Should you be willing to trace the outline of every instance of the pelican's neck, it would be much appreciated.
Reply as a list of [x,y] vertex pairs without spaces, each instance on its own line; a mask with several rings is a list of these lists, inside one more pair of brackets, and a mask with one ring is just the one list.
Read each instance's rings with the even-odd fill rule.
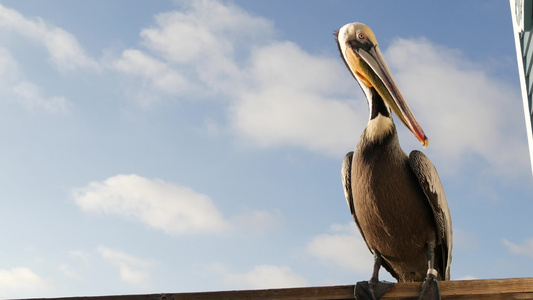
[[392,118],[387,116],[383,116],[380,112],[375,117],[370,120],[369,121],[364,132],[365,138],[369,141],[373,142],[375,141],[379,142],[383,140],[387,136],[393,133],[393,131],[395,128]]
[[370,142],[381,142],[384,138],[392,133],[395,128],[390,109],[383,100],[380,94],[373,87],[369,88],[365,86],[363,89],[368,101],[370,113],[369,120],[364,133],[366,140]]

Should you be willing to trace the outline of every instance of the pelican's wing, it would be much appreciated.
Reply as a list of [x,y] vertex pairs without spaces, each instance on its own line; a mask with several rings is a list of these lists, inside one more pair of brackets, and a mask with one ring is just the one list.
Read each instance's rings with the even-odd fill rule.
[[435,218],[438,235],[438,239],[437,243],[441,245],[442,249],[442,259],[443,263],[441,276],[445,280],[450,280],[450,269],[452,253],[452,229],[451,218],[443,187],[437,172],[434,166],[427,156],[421,152],[415,150],[410,153],[409,158],[409,162],[410,166],[417,178],[423,191],[426,196],[431,207]]
[[[352,190],[351,168],[354,151],[350,151],[352,152],[347,153],[343,161],[341,170],[341,174],[344,192],[350,211],[363,239],[368,246],[365,236],[363,232],[360,227],[355,211]],[[369,246],[370,251],[373,253],[372,248],[371,250]]]

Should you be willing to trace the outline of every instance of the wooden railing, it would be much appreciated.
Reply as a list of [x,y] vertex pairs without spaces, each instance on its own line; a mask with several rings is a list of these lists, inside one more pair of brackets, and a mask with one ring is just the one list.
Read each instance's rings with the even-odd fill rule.
[[[248,300],[255,299],[264,300],[268,299],[293,300],[316,300],[333,299],[342,300],[353,299],[353,285],[344,285],[342,286],[331,286],[275,289],[255,290],[220,291],[212,292],[176,293],[137,295],[125,295],[86,297],[52,298],[58,300],[181,300],[196,300],[219,299]],[[533,299],[533,278],[517,278],[511,279],[466,280],[440,282],[441,295],[443,300],[460,300],[477,299],[496,300],[519,299]],[[384,300],[396,300],[417,299],[421,283],[397,283],[393,289],[384,296]]]

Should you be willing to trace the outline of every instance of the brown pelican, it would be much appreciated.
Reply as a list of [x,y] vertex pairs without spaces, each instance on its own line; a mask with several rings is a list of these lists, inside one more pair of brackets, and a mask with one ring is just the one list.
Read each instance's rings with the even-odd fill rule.
[[428,139],[412,113],[400,92],[383,58],[374,35],[370,28],[361,23],[351,23],[340,28],[336,34],[339,50],[346,65],[363,90],[368,102],[370,114],[369,121],[354,151],[345,156],[342,167],[342,178],[345,194],[350,210],[363,238],[374,257],[374,269],[371,279],[367,282],[360,282],[356,284],[355,297],[361,299],[379,299],[394,285],[377,279],[381,265],[399,282],[423,281],[419,299],[440,299],[440,292],[437,280],[449,280],[452,245],[452,232],[450,215],[443,188],[435,168],[429,159],[420,151],[412,151],[409,156],[401,149],[392,116],[393,111],[402,122],[422,143],[425,148],[428,144]]

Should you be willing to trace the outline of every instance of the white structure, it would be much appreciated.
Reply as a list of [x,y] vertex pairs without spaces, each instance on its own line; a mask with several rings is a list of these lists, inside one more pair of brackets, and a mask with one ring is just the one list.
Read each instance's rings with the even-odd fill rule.
[[533,32],[533,0],[510,0],[512,19],[517,56],[519,73],[525,116],[531,162],[533,171],[533,106],[532,98],[533,88]]

